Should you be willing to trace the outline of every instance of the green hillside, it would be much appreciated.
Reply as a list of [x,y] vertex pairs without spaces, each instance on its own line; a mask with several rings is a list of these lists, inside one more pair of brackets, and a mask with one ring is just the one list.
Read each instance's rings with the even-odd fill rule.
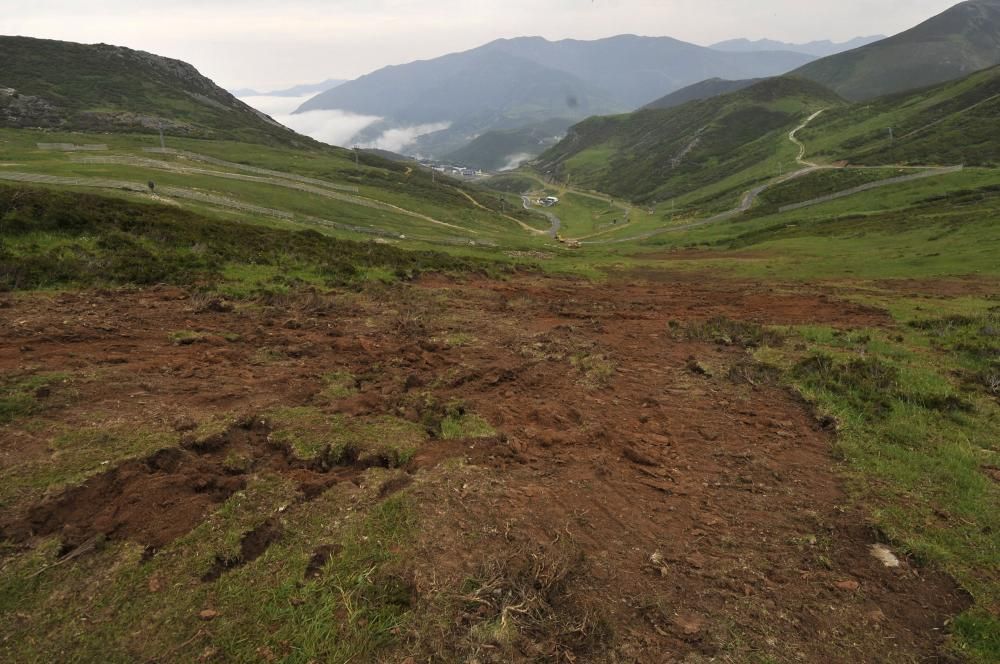
[[[202,215],[230,220],[238,216],[244,223],[316,230],[337,237],[452,246],[495,246],[510,234],[512,244],[536,242],[532,213],[499,202],[494,194],[481,196],[457,181],[436,177],[412,163],[394,161],[387,155],[330,147],[287,129],[239,101],[185,63],[142,52],[105,45],[91,46],[46,40],[0,37],[0,181],[92,192],[180,206]],[[161,150],[161,126],[166,148]]]
[[860,164],[944,164],[995,165],[1000,162],[1000,143],[997,139],[1000,113],[1000,67],[993,67],[960,80],[911,93],[899,94],[856,105],[834,109],[819,118],[803,131],[802,137],[810,147],[809,155],[824,160],[844,160]]
[[202,75],[190,64],[140,51],[102,44],[90,45],[22,37],[0,37],[0,127],[42,128],[68,130],[158,133],[161,128],[166,135],[303,146],[316,144],[311,139],[298,135],[243,103]]
[[963,2],[911,29],[889,38],[848,52],[835,55],[807,64],[793,73],[826,85],[849,100],[866,100],[885,95],[919,88],[963,77],[977,70],[1000,64],[1000,0],[971,0]]
[[568,120],[554,119],[544,122],[514,129],[489,131],[482,134],[468,144],[444,157],[445,160],[466,166],[488,170],[510,169],[517,165],[516,161],[522,161],[536,156],[557,142],[572,122]]
[[812,112],[844,103],[834,93],[810,81],[782,77],[763,81],[738,92],[665,110],[641,110],[633,114],[589,119],[573,127],[566,139],[542,155],[537,166],[539,171],[581,187],[594,189],[638,202],[661,201],[709,187],[735,190],[761,178],[774,175],[784,161],[786,170],[795,164],[794,146],[787,141],[787,133]]

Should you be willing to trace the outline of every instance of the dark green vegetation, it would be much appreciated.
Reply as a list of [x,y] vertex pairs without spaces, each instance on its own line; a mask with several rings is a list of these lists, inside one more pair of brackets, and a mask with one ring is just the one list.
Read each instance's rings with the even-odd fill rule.
[[[764,164],[790,151],[787,133],[813,111],[843,103],[835,94],[809,81],[785,77],[765,80],[738,92],[665,110],[643,110],[629,115],[592,118],[572,128],[566,139],[541,156],[536,169],[578,186],[596,189],[638,202],[661,201],[734,179],[732,187],[737,188],[762,176],[774,176],[774,171],[757,172]],[[788,156],[786,169],[792,167],[795,156]]]
[[1000,67],[992,67],[960,80],[913,92],[888,96],[866,103],[831,109],[803,131],[801,137],[809,147],[809,156],[826,160],[842,159],[863,164],[957,164],[994,166],[1000,163],[1000,142],[997,138],[1000,127]]
[[751,213],[757,215],[776,212],[783,206],[810,200],[873,182],[908,174],[911,171],[889,168],[881,169],[861,169],[855,170],[843,169],[819,170],[777,185],[762,193],[758,204]]
[[973,71],[1000,64],[1000,2],[996,0],[971,0],[963,2],[911,29],[887,39],[844,53],[831,56],[803,66],[794,73],[829,87],[849,100],[865,100],[893,93],[919,88],[962,77]]
[[27,188],[0,186],[0,290],[21,290],[42,288],[141,285],[164,283],[224,288],[228,292],[283,290],[298,285],[346,285],[372,278],[409,279],[425,271],[493,271],[499,268],[487,262],[439,253],[406,251],[386,245],[333,239],[314,231],[294,231],[209,218],[168,206],[136,203],[91,195]]
[[310,139],[296,134],[238,100],[203,76],[187,63],[121,47],[105,45],[89,45],[21,37],[0,37],[0,127],[39,127],[65,130],[158,132],[162,128],[165,134],[308,147],[316,144]]
[[536,156],[559,141],[573,121],[553,119],[542,123],[509,130],[495,130],[486,132],[461,148],[446,156],[445,160],[465,166],[493,171],[515,168],[523,161]]

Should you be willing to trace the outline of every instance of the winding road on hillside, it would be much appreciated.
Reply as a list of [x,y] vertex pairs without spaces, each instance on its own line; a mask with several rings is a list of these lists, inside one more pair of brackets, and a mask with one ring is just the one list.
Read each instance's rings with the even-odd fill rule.
[[801,165],[806,167],[819,168],[818,165],[812,162],[805,161],[805,157],[807,150],[806,145],[797,138],[797,133],[806,128],[809,124],[827,110],[825,108],[817,111],[811,115],[801,124],[790,132],[788,136],[790,141],[799,147],[799,153],[796,158],[796,162]]
[[[771,180],[744,193],[737,207],[714,216],[687,224],[656,229],[630,237],[595,241],[581,241],[582,245],[599,245],[618,244],[643,240],[669,233],[690,230],[730,219],[749,210],[762,193],[776,186],[820,170],[837,170],[845,167],[817,164],[806,159],[807,147],[798,137],[798,133],[807,127],[827,109],[821,109],[811,115],[801,124],[789,132],[788,139],[800,149],[795,160],[802,168],[786,175]],[[913,175],[887,179],[852,188],[832,194],[781,208],[781,212],[794,210],[849,196],[857,193],[912,180],[954,173],[962,170],[963,166],[938,166],[936,167],[897,167],[901,169],[921,171]],[[871,167],[861,166],[848,168],[861,170],[880,167]]]
[[539,210],[532,208],[530,198],[529,196],[521,196],[524,208],[524,209],[538,213],[546,217],[550,223],[550,227],[547,232],[550,237],[554,239],[558,236],[559,231],[561,227],[561,219],[556,215],[550,212],[543,210]]
[[795,161],[804,168],[768,181],[744,193],[738,206],[734,208],[708,218],[682,225],[656,229],[632,237],[603,240],[581,241],[585,245],[601,245],[618,244],[647,239],[663,234],[693,229],[720,222],[732,218],[749,210],[764,191],[776,186],[819,170],[832,169],[837,167],[820,165],[804,160],[807,149],[804,143],[798,139],[797,134],[823,113],[827,109],[821,109],[811,115],[801,124],[789,132],[788,139],[800,149]]

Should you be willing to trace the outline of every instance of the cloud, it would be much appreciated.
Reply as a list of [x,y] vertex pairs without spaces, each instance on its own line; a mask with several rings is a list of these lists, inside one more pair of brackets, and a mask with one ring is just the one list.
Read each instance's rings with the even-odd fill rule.
[[513,170],[530,160],[535,156],[529,153],[519,153],[507,156],[507,161],[504,166],[498,170],[505,171]]
[[362,146],[368,148],[374,148],[397,152],[402,152],[416,141],[420,136],[448,129],[452,124],[449,122],[435,123],[389,129],[381,134],[378,138]]
[[342,146],[350,146],[352,138],[367,127],[382,119],[376,116],[359,115],[338,110],[319,110],[296,114],[292,113],[312,95],[308,95],[303,97],[248,96],[240,99],[247,104],[269,115],[282,124],[298,132],[328,144]]
[[[340,110],[318,110],[297,114],[292,113],[313,95],[299,97],[253,96],[241,97],[241,101],[270,116],[287,127],[325,143],[346,147],[353,147],[355,137],[366,128],[382,120],[379,116],[360,115]],[[423,135],[448,129],[452,123],[443,122],[404,127],[392,128],[383,132],[374,140],[360,144],[359,147],[380,149],[401,153]]]

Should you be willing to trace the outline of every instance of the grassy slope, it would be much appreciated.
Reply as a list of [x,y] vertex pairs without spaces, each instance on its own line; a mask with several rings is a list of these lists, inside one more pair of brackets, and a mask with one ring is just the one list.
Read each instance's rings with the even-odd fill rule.
[[[460,192],[461,184],[445,179],[433,180],[427,171],[362,153],[357,165],[351,153],[324,147],[301,149],[224,141],[172,138],[167,140],[170,147],[232,162],[322,180],[341,187],[357,187],[359,197],[390,205],[449,224],[445,226],[389,209],[367,207],[271,183],[253,182],[200,173],[195,174],[152,168],[142,163],[110,164],[79,163],[78,158],[131,158],[160,160],[166,167],[191,168],[241,176],[256,175],[231,167],[188,160],[178,156],[150,154],[142,151],[159,143],[151,137],[126,134],[102,135],[99,140],[109,145],[109,151],[68,154],[37,149],[36,142],[86,143],[95,140],[91,135],[20,130],[0,130],[0,142],[6,162],[4,172],[30,172],[64,177],[107,178],[143,183],[152,180],[161,188],[170,185],[201,190],[262,207],[291,212],[293,227],[314,227],[323,232],[345,237],[368,238],[372,235],[309,223],[309,217],[401,235],[425,242],[454,242],[460,239],[517,245],[535,241],[514,222],[502,215],[496,197],[472,193],[481,208]],[[178,199],[182,205],[210,215],[233,218],[232,211]],[[239,217],[274,224],[275,219],[244,214]],[[506,214],[529,217],[516,209],[506,208]]]
[[[960,173],[897,185],[791,212],[778,214],[771,205],[761,205],[752,215],[682,233],[665,234],[644,242],[643,246],[681,250],[695,247],[713,250],[689,260],[680,252],[670,262],[674,266],[733,271],[742,275],[808,281],[822,280],[939,277],[971,275],[1000,275],[1000,266],[994,258],[1000,247],[1000,172],[990,169],[969,169]],[[811,197],[827,188],[826,178],[840,173],[832,171],[786,187],[799,187],[799,195]],[[786,193],[777,187],[772,194],[780,202]],[[738,251],[740,256],[727,257],[727,251]]]
[[512,156],[521,155],[535,156],[555,142],[554,138],[562,135],[572,121],[555,119],[547,122],[515,129],[489,131],[482,134],[458,150],[446,156],[445,160],[470,167],[494,171],[506,167]]
[[500,265],[438,253],[405,251],[388,245],[333,239],[312,231],[295,231],[203,217],[175,207],[131,202],[100,196],[0,185],[0,290],[133,285],[168,283],[214,289],[235,297],[286,290],[297,285],[331,286],[352,284],[370,279],[389,280],[410,278],[426,270],[492,271],[505,269]]
[[778,78],[764,81],[739,92],[666,110],[647,110],[628,115],[591,119],[574,127],[568,138],[540,157],[538,169],[579,186],[596,189],[641,203],[677,197],[725,182],[734,189],[759,179],[761,167],[767,173],[775,172],[781,159],[788,159],[787,132],[812,111],[841,103],[834,94],[809,82],[786,78]]
[[[89,45],[21,37],[0,37],[0,61],[5,62],[0,77],[0,87],[13,88],[20,97],[0,96],[0,126],[41,127],[103,131],[139,130],[154,133],[162,125],[166,134],[301,146],[315,145],[314,141],[274,123],[230,95],[185,63],[126,48],[103,45]],[[35,97],[41,100],[27,107],[19,103],[26,97]],[[46,110],[38,112],[38,104],[47,104]]]
[[[996,141],[997,130],[996,119],[1000,110],[1000,67],[993,67],[960,80],[911,93],[889,96],[866,103],[831,110],[802,132],[802,138],[810,147],[810,155],[822,159],[847,159],[854,163],[873,164],[895,163],[993,165],[1000,163],[1000,142]],[[891,126],[895,139],[890,143],[888,130]]]

